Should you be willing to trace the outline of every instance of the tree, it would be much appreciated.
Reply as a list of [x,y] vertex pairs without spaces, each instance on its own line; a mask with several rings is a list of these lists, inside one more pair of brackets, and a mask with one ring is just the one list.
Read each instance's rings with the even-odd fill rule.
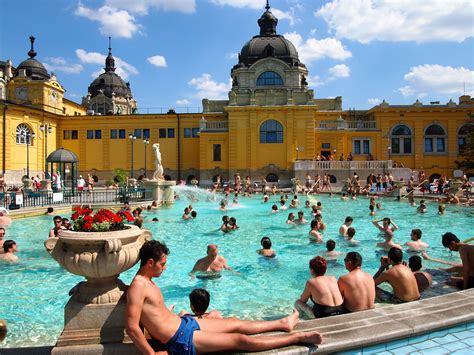
[[460,155],[463,159],[455,161],[458,167],[466,171],[474,170],[474,113],[470,113],[468,122],[461,128],[460,135],[465,135],[465,139],[464,143],[460,148]]

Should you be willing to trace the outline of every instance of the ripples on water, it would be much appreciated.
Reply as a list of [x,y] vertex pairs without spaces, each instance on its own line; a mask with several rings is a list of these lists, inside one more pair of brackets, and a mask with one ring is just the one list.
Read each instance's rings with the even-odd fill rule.
[[[322,255],[326,245],[310,243],[307,237],[309,224],[298,226],[285,224],[288,214],[299,210],[291,209],[274,214],[270,214],[271,204],[279,202],[279,196],[275,196],[267,203],[262,203],[260,198],[239,198],[240,205],[227,211],[218,211],[218,205],[222,197],[218,197],[215,202],[205,202],[207,195],[202,195],[203,202],[181,200],[173,207],[146,213],[143,220],[150,220],[157,215],[161,221],[145,223],[145,227],[151,230],[154,238],[166,242],[171,251],[168,260],[167,269],[161,278],[155,280],[162,289],[167,305],[176,304],[176,310],[189,309],[188,295],[193,288],[200,287],[206,288],[211,294],[211,309],[219,309],[226,316],[236,316],[246,319],[273,319],[291,312],[294,302],[300,295],[309,276],[308,262],[314,255]],[[16,220],[8,231],[6,239],[14,239],[18,242],[20,263],[14,265],[0,264],[0,318],[5,318],[9,325],[9,333],[6,341],[0,343],[0,347],[53,345],[63,326],[63,308],[68,299],[68,291],[83,278],[65,272],[46,252],[43,243],[52,225],[52,217],[43,216]],[[458,253],[452,253],[441,247],[440,236],[447,231],[454,232],[461,239],[471,238],[473,210],[454,206],[447,206],[447,214],[438,217],[436,203],[428,203],[428,213],[420,215],[405,202],[400,203],[381,199],[384,210],[378,211],[377,220],[389,215],[401,229],[395,233],[395,242],[403,244],[408,241],[412,227],[423,230],[423,240],[431,245],[429,253],[435,257],[458,261]],[[337,198],[323,197],[323,217],[328,229],[323,233],[324,240],[333,239],[337,242],[336,250],[347,252],[352,250],[360,252],[364,258],[363,269],[372,274],[378,269],[380,255],[374,247],[381,239],[368,214],[368,199],[362,198],[355,201],[342,202]],[[191,279],[188,274],[197,259],[205,256],[208,243],[217,243],[220,252],[240,275],[224,272],[220,279],[212,280]],[[359,246],[351,246],[338,235],[338,230],[347,215],[354,217],[355,239],[361,241]],[[260,248],[260,241],[263,236],[270,236],[278,257],[269,260],[257,255],[256,250]],[[236,217],[239,229],[231,233],[219,232],[223,214]],[[346,273],[341,256],[338,260],[330,262],[328,273],[337,276]],[[191,202],[198,214],[197,220],[184,221],[180,219],[184,208]],[[129,283],[139,266],[135,267],[120,276],[124,282]],[[309,209],[303,208],[306,219],[310,220]],[[436,264],[425,263],[425,267],[435,268]],[[438,275],[436,280],[442,284],[443,275]],[[299,203],[305,203],[302,196]],[[411,256],[405,252],[405,259]]]

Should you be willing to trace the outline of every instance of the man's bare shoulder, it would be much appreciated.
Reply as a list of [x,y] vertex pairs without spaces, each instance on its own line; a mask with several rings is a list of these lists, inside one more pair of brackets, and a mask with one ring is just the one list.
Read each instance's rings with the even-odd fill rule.
[[137,290],[142,289],[146,289],[148,288],[150,284],[143,276],[138,275],[136,276],[135,276],[130,285],[130,289]]

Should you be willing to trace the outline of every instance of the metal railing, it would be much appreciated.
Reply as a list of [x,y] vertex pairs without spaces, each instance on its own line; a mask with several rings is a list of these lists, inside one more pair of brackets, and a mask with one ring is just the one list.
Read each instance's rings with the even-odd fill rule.
[[152,201],[153,191],[142,188],[136,189],[124,189],[101,191],[93,191],[91,192],[85,191],[81,193],[76,192],[74,194],[70,191],[55,192],[51,191],[12,191],[0,193],[0,205],[8,209],[16,209],[28,207],[46,207],[58,205],[98,204],[102,204],[132,202]]
[[376,125],[376,121],[347,121],[342,119],[340,120],[328,120],[320,121],[319,126],[320,127],[316,127],[316,130],[345,130],[366,131],[375,130],[377,129]]
[[309,171],[312,170],[350,170],[348,169],[357,170],[362,170],[385,169],[392,169],[393,165],[393,160],[384,160],[382,161],[296,161],[294,164],[294,171],[301,170]]

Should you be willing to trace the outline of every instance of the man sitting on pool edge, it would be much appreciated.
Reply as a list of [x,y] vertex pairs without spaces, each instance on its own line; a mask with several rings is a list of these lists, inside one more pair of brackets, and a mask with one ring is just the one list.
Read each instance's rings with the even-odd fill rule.
[[299,314],[296,310],[292,315],[281,319],[269,321],[246,321],[235,319],[197,319],[187,316],[180,317],[169,310],[165,305],[163,296],[159,287],[152,281],[152,277],[160,277],[166,268],[167,256],[170,252],[166,246],[158,241],[152,240],[145,243],[140,250],[140,267],[127,292],[126,331],[138,349],[145,354],[155,354],[155,351],[148,342],[140,326],[141,323],[155,340],[161,343],[168,352],[175,354],[191,354],[232,350],[239,351],[262,351],[300,343],[319,344],[323,341],[319,332],[299,332],[277,336],[259,336],[251,337],[247,335],[276,331],[291,332],[298,321]]

